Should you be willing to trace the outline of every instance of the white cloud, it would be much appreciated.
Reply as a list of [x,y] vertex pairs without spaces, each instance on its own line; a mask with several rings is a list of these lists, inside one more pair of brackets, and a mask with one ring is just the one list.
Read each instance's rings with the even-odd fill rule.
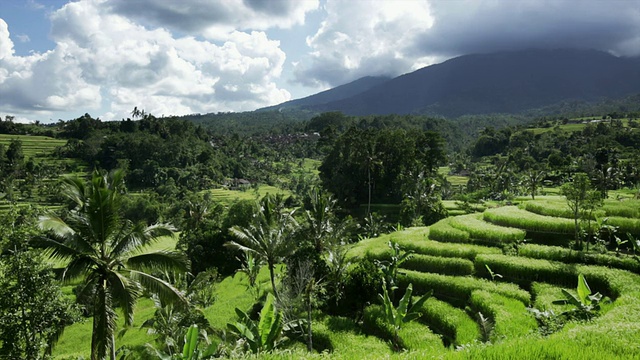
[[425,1],[366,1],[328,0],[325,7],[327,15],[320,28],[314,35],[307,38],[307,44],[312,50],[306,62],[296,67],[296,79],[311,86],[325,83],[335,86],[367,75],[398,75],[399,71],[405,71],[411,68],[415,60],[408,54],[419,37],[429,30],[433,23],[429,3]]
[[224,41],[216,43],[191,36],[176,37],[168,30],[163,28],[149,29],[119,14],[107,10],[105,0],[85,0],[69,3],[51,14],[51,38],[56,44],[54,49],[45,53],[26,56],[15,56],[6,23],[0,19],[0,109],[7,111],[48,113],[57,111],[96,112],[104,119],[127,117],[134,105],[156,115],[178,115],[182,114],[248,110],[289,100],[291,94],[274,83],[281,74],[285,56],[278,41],[270,40],[263,31],[242,32],[236,31],[229,33]]
[[19,34],[15,36],[17,37],[19,41],[23,43],[30,42],[30,37],[28,35],[24,34]]
[[13,42],[11,41],[7,23],[2,19],[0,17],[0,60],[12,56],[14,52],[13,46]]
[[153,25],[165,27],[187,33],[197,32],[211,39],[225,39],[227,35],[236,31],[265,30],[272,28],[290,28],[295,25],[304,24],[306,13],[319,7],[319,0],[229,0],[221,1],[199,0],[182,0],[178,1],[168,0],[112,0],[105,4],[111,11],[130,18],[134,18]]
[[607,51],[618,55],[635,56],[640,55],[640,0],[583,1],[567,0],[495,0],[489,1],[467,0],[431,0],[367,1],[327,0],[326,7],[327,18],[316,33],[306,39],[311,53],[295,67],[296,81],[310,86],[320,84],[339,85],[366,75],[399,75],[458,55],[533,48],[589,48]]

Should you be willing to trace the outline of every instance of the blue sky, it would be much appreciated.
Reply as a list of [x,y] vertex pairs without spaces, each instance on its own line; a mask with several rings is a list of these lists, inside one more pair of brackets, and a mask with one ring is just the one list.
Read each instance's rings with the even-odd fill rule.
[[367,76],[395,76],[463,54],[536,48],[594,48],[622,56],[640,56],[640,0],[395,0],[75,0],[0,0],[0,116],[11,115],[24,122],[39,120],[43,122],[72,119],[87,112],[104,120],[116,120],[126,117],[135,106],[158,116],[231,111],[248,111],[302,97]]

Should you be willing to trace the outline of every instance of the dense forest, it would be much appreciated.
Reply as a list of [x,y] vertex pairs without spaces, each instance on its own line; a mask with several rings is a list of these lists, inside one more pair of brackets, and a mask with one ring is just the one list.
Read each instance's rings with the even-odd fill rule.
[[[38,359],[58,356],[54,346],[72,324],[89,323],[91,359],[126,358],[200,359],[295,349],[297,344],[312,352],[332,351],[327,333],[314,334],[314,326],[327,316],[345,321],[352,329],[387,340],[394,352],[413,349],[402,325],[423,314],[430,295],[442,302],[439,313],[452,307],[481,329],[500,317],[475,299],[458,303],[434,284],[427,292],[412,275],[423,261],[451,275],[483,274],[486,279],[507,276],[508,266],[490,256],[509,256],[524,246],[524,230],[513,230],[500,243],[471,234],[477,245],[459,244],[458,250],[443,245],[438,251],[466,251],[464,246],[477,246],[469,259],[416,254],[418,246],[392,241],[375,255],[356,257],[347,253],[386,233],[431,226],[430,239],[456,238],[453,244],[471,236],[454,223],[462,213],[472,223],[482,211],[555,194],[554,206],[565,209],[568,230],[553,235],[529,229],[532,239],[558,239],[583,259],[632,258],[640,248],[640,227],[615,218],[612,200],[640,198],[640,124],[637,113],[589,108],[577,117],[571,112],[542,117],[506,115],[467,116],[455,120],[415,115],[347,116],[336,112],[314,115],[271,112],[159,118],[134,108],[130,119],[105,122],[87,115],[53,124],[17,124],[8,116],[0,122],[0,308],[0,357]],[[251,306],[230,311],[231,321],[221,329],[208,311],[221,300],[212,294],[225,278],[242,272]],[[537,316],[542,337],[559,331],[567,323],[597,316],[599,307],[581,303],[583,313]],[[137,345],[119,345],[120,339],[134,327],[135,304],[150,298],[154,304],[149,317],[141,326],[150,333]],[[465,345],[461,335],[440,323],[438,346]],[[476,255],[489,258],[476,269],[466,273]],[[56,142],[45,152],[33,150],[46,138]],[[625,270],[638,271],[632,260],[619,260]],[[496,341],[489,332],[476,338],[488,343]],[[496,284],[496,292],[509,297],[509,291]],[[168,241],[171,248],[155,246]],[[624,211],[635,214],[632,204]]]

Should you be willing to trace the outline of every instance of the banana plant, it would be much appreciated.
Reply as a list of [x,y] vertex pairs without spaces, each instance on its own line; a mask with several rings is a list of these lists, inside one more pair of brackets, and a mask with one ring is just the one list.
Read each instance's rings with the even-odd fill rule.
[[599,292],[594,294],[592,292],[583,274],[578,274],[577,296],[562,288],[562,292],[566,299],[556,300],[552,302],[555,304],[564,305],[569,304],[574,305],[573,309],[564,312],[563,315],[590,320],[600,309],[600,303],[603,297]]
[[398,270],[403,263],[413,255],[413,251],[402,251],[402,250],[397,242],[388,241],[388,247],[392,250],[391,253],[390,260],[375,260],[376,265],[379,267],[383,275],[383,279],[388,288],[391,292],[391,300],[394,301],[394,291],[397,287],[397,282]]
[[[184,344],[182,350],[182,354],[168,354],[147,344],[147,349],[150,355],[161,360],[198,360],[207,359],[217,354],[219,347],[217,343],[209,343],[206,332],[198,328],[198,325],[194,324],[189,327],[184,338]],[[203,352],[199,347],[201,338],[207,339],[207,347]]]
[[249,349],[252,353],[267,352],[274,349],[284,340],[282,336],[283,331],[283,327],[282,315],[275,306],[275,297],[271,294],[269,294],[260,315],[259,321],[252,320],[246,313],[237,308],[235,309],[240,321],[227,324],[228,329],[240,339]]
[[399,351],[399,339],[398,332],[401,328],[403,324],[419,318],[422,314],[418,311],[427,299],[432,295],[432,291],[422,296],[415,303],[411,304],[412,284],[409,284],[404,295],[399,302],[398,307],[395,307],[389,295],[386,284],[383,278],[383,294],[378,294],[384,305],[385,321],[393,328],[394,334],[393,341],[395,349]]

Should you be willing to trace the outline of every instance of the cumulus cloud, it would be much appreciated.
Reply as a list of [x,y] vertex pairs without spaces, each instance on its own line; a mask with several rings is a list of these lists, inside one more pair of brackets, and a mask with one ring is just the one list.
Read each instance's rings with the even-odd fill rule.
[[472,0],[442,1],[428,0],[375,2],[336,0],[327,0],[326,6],[327,18],[317,32],[307,40],[311,54],[296,67],[296,80],[305,85],[326,84],[334,86],[368,75],[396,75],[464,54],[535,48],[591,48],[628,56],[640,55],[640,0],[585,1],[567,0],[505,0],[483,1]]
[[309,57],[296,67],[296,78],[299,82],[309,85],[316,85],[323,83],[333,86],[367,75],[397,75],[399,71],[410,69],[417,59],[406,55],[417,41],[433,24],[429,3],[425,1],[399,1],[377,2],[338,0],[328,0],[325,7],[327,15],[320,28],[314,35],[307,38],[307,43],[311,50]]
[[141,20],[156,26],[167,27],[187,33],[197,32],[214,39],[224,38],[228,34],[238,30],[265,30],[273,27],[284,28],[289,28],[297,24],[304,24],[306,12],[319,8],[319,0],[276,0],[272,1],[256,0],[229,0],[221,1],[199,0],[183,0],[179,1],[167,0],[114,0],[105,4],[111,11],[127,17]]
[[[0,19],[0,107],[17,113],[67,111],[103,111],[102,119],[125,117],[135,105],[157,115],[174,115],[211,112],[248,110],[288,100],[291,94],[275,85],[275,81],[281,74],[285,56],[278,41],[270,40],[263,31],[244,32],[236,31],[230,32],[223,41],[215,42],[203,40],[195,36],[177,37],[166,28],[147,28],[118,13],[105,10],[107,3],[103,0],[85,0],[69,3],[51,14],[51,38],[56,44],[55,48],[45,53],[26,56],[15,56],[6,23]],[[165,4],[183,4],[168,0]]]

